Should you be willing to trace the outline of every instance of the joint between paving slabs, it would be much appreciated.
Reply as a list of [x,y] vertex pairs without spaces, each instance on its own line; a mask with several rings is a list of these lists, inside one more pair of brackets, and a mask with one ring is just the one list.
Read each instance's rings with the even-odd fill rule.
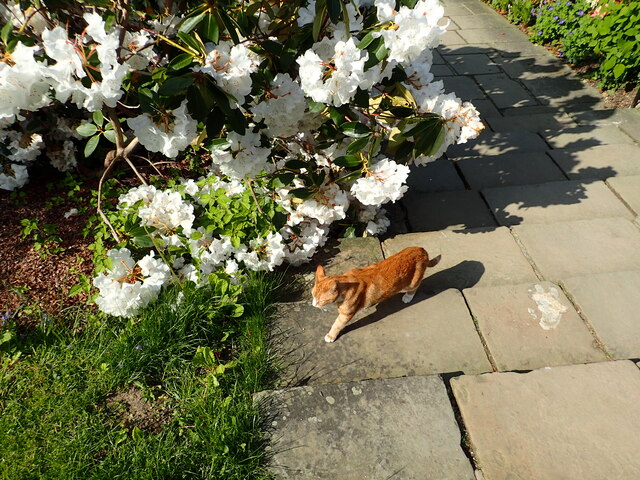
[[477,459],[474,454],[469,433],[466,427],[459,407],[451,386],[451,379],[463,375],[463,372],[454,372],[452,373],[445,373],[440,375],[446,390],[454,416],[456,422],[460,433],[460,446],[463,452],[468,459],[474,471],[480,470]]
[[615,189],[609,182],[610,178],[608,178],[604,180],[605,184],[608,188],[625,207],[635,216],[635,218],[632,222],[637,226],[639,225],[637,224],[638,218],[638,214],[625,200]]
[[469,313],[472,318],[473,323],[482,345],[493,372],[498,372],[497,364],[481,331],[477,319],[473,313],[465,295],[462,294],[464,301]]
[[560,165],[560,164],[556,162],[554,158],[550,155],[548,150],[544,152],[546,153],[545,154],[551,161],[559,170],[566,180],[572,180],[569,176],[563,169]]
[[513,228],[514,227],[508,227],[511,234],[526,260],[528,261],[532,268],[535,274],[539,281],[545,281],[546,279],[533,260],[533,259],[522,242],[517,234]]
[[614,358],[608,350],[606,346],[599,337],[595,330],[581,310],[575,298],[566,287],[562,281],[556,282],[574,308],[577,313],[585,325],[587,329],[592,336],[594,340],[594,345],[602,351],[607,359],[608,360],[614,360]]

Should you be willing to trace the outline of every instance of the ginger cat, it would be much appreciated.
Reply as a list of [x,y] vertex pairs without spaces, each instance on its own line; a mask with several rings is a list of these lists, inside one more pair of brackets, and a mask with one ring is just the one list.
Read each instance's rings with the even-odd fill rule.
[[339,314],[329,332],[323,339],[327,342],[334,342],[340,332],[359,310],[372,306],[401,292],[406,292],[402,298],[403,302],[408,303],[412,300],[422,280],[426,268],[435,266],[440,261],[440,255],[430,261],[427,253],[422,247],[409,247],[396,254],[375,264],[360,268],[350,270],[341,275],[331,276],[326,276],[324,268],[318,264],[315,279],[315,284],[312,291],[313,301],[313,306],[320,308],[337,301],[342,301],[338,308]]

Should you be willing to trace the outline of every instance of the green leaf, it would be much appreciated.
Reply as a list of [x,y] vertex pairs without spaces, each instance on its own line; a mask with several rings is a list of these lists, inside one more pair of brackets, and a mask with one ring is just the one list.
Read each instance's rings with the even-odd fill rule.
[[309,100],[309,112],[312,113],[319,113],[323,111],[326,106],[324,103],[311,100]]
[[95,150],[99,142],[99,135],[95,135],[88,140],[86,146],[85,144],[84,154],[85,158],[89,157]]
[[293,159],[286,162],[285,165],[286,168],[295,170],[309,167],[308,163],[301,160],[295,159]]
[[195,52],[204,54],[205,52],[201,50],[201,46],[199,42],[194,38],[195,34],[195,31],[193,36],[192,36],[183,32],[178,31],[177,34],[178,38]]
[[9,36],[13,28],[13,23],[9,20],[2,28],[2,30],[0,30],[0,38],[5,45],[8,43]]
[[187,34],[203,21],[207,12],[203,12],[195,16],[185,18],[178,26],[178,32]]
[[440,120],[435,122],[430,122],[428,128],[421,131],[419,136],[415,136],[414,156],[426,155],[429,156],[435,153],[444,139],[445,130],[443,121]]
[[368,60],[365,63],[364,67],[366,71],[367,70],[381,62],[388,55],[388,51],[385,46],[383,37],[380,37],[372,41],[367,51],[369,52]]
[[428,130],[432,129],[441,121],[441,117],[432,117],[419,122],[416,126],[401,135],[407,138],[411,137],[415,137]]
[[179,76],[169,78],[161,85],[158,91],[158,94],[164,96],[171,96],[176,95],[182,93],[194,83],[196,77],[190,76]]
[[227,32],[231,37],[234,43],[236,44],[240,43],[240,39],[236,30],[236,25],[233,19],[222,9],[216,10],[219,15],[219,17]]
[[102,132],[105,138],[112,143],[116,144],[116,136],[114,131],[112,130],[106,130]]
[[626,70],[625,65],[619,64],[618,64],[614,67],[613,72],[615,78],[619,78],[624,74]]
[[152,239],[149,235],[146,235],[142,236],[138,236],[133,238],[133,242],[137,247],[142,248],[153,248],[155,245]]
[[83,292],[83,286],[80,284],[76,284],[71,287],[68,292],[68,296],[71,297],[75,296]]
[[215,15],[211,14],[208,14],[203,24],[203,30],[202,32],[207,39],[216,44],[218,44],[219,40],[220,29]]
[[351,155],[360,151],[365,148],[369,141],[369,137],[365,137],[357,139],[353,142],[347,147],[346,152],[347,154]]
[[356,138],[360,138],[369,136],[371,134],[371,130],[365,125],[359,122],[346,122],[341,125],[340,129],[345,135]]
[[92,116],[93,120],[94,123],[99,126],[102,126],[104,122],[104,118],[103,114],[101,110],[96,110],[98,111],[93,112]]
[[317,0],[316,5],[315,16],[312,28],[312,37],[315,43],[319,40],[322,27],[323,26],[327,9],[326,0]]
[[289,191],[289,194],[294,197],[304,200],[312,196],[313,192],[305,188],[297,188]]
[[187,67],[193,63],[193,55],[186,53],[182,53],[173,58],[169,63],[168,67],[173,70],[179,70]]
[[375,31],[371,31],[364,36],[357,46],[358,46],[358,48],[362,50],[369,46],[378,37],[373,34],[379,32]]
[[340,15],[342,8],[341,3],[343,2],[340,0],[326,0],[328,13],[332,23],[337,24],[340,19]]
[[336,158],[333,162],[336,165],[343,167],[351,167],[360,166],[361,160],[356,156],[350,155],[345,156],[341,156]]
[[95,124],[90,123],[86,123],[81,125],[76,128],[77,133],[81,135],[81,136],[88,137],[94,135],[98,130],[98,129]]

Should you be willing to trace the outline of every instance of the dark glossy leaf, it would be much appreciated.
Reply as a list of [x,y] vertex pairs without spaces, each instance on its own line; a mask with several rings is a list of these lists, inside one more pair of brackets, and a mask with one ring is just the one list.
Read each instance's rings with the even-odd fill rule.
[[374,31],[367,33],[362,39],[357,46],[360,50],[367,48],[377,37],[374,35]]
[[187,67],[193,63],[193,56],[187,53],[182,53],[173,58],[169,63],[168,67],[173,70],[179,70]]
[[407,138],[411,137],[415,137],[426,131],[434,128],[442,119],[438,117],[431,117],[433,118],[428,118],[419,122],[416,126],[405,132],[402,135]]
[[326,10],[327,12],[326,0],[318,0],[316,3],[316,15],[312,27],[312,35],[314,42],[318,41],[320,37],[321,30],[324,24],[325,20]]
[[301,160],[295,159],[293,159],[286,162],[285,165],[286,168],[296,170],[309,167],[308,163]]
[[149,235],[146,235],[142,236],[137,236],[133,238],[133,243],[140,248],[152,248],[154,247],[154,243],[152,239]]
[[205,37],[213,43],[218,44],[219,40],[220,29],[217,20],[216,16],[214,14],[208,13],[202,25],[202,32]]
[[353,167],[361,165],[361,160],[356,156],[350,155],[345,156],[341,156],[336,158],[333,162],[336,165],[343,167]]
[[204,53],[205,52],[201,52],[201,50],[199,42],[192,36],[183,32],[178,31],[177,34],[178,38],[186,45],[196,52]]
[[347,154],[351,155],[360,151],[365,148],[369,141],[369,137],[365,137],[357,139],[353,142],[347,147],[346,152]]
[[196,77],[190,76],[181,76],[177,77],[171,77],[166,80],[160,87],[157,94],[164,96],[174,96],[178,94],[183,93],[194,83]]
[[225,120],[225,115],[220,109],[216,107],[207,115],[206,126],[207,137],[212,138],[218,136],[221,132],[224,126]]
[[328,13],[332,23],[337,24],[339,21],[342,8],[341,3],[342,5],[342,0],[326,0],[327,8]]
[[358,88],[355,95],[354,96],[353,100],[353,104],[359,107],[363,108],[367,108],[369,105],[369,92],[365,90]]
[[297,188],[289,191],[289,194],[294,197],[304,200],[312,196],[313,192],[311,190],[304,188]]
[[371,134],[371,130],[365,125],[361,123],[357,122],[346,122],[341,125],[340,129],[345,135],[356,138],[360,138],[369,136]]
[[240,43],[240,39],[239,39],[235,23],[231,17],[222,9],[218,9],[217,12],[221,21],[225,28],[227,32],[231,37],[234,43],[236,44]]
[[207,12],[203,12],[194,16],[188,17],[181,21],[178,26],[178,32],[185,33],[185,34],[190,32],[204,20]]
[[316,102],[312,100],[309,100],[309,112],[312,113],[319,113],[323,111],[326,106],[325,104],[320,102]]
[[281,173],[277,175],[276,176],[274,180],[275,181],[280,184],[278,185],[280,186],[286,186],[290,185],[293,181],[295,177],[296,176],[292,173],[287,172],[285,173]]
[[388,55],[388,51],[385,46],[383,37],[379,37],[371,42],[371,43],[367,49],[369,53],[368,59],[365,63],[365,71],[381,62]]
[[408,107],[396,106],[397,107],[392,107],[389,109],[390,113],[396,117],[401,118],[405,118],[410,116],[414,113],[413,109]]

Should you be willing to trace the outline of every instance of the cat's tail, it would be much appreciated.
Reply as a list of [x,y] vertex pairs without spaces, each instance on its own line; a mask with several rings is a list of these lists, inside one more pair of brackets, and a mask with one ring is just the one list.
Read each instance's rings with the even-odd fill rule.
[[427,267],[433,267],[437,265],[440,261],[441,259],[441,255],[439,255],[427,262]]

